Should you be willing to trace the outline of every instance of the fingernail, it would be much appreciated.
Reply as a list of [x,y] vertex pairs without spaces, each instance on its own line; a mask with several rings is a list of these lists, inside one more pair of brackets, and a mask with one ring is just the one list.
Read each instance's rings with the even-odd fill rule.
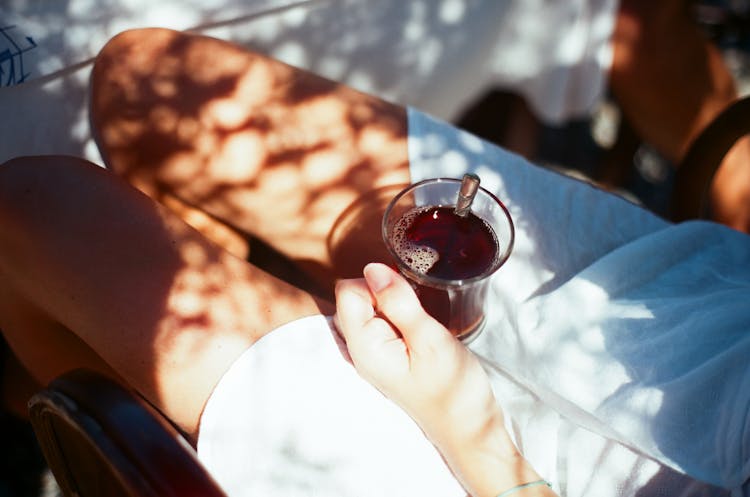
[[381,291],[390,285],[392,281],[392,272],[388,267],[382,264],[372,263],[364,267],[364,274],[367,284],[371,291],[376,293]]

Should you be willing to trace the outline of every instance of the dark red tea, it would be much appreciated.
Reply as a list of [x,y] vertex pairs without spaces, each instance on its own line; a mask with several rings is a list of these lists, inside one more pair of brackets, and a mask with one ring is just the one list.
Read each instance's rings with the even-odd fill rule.
[[460,286],[434,285],[419,276],[425,275],[447,281],[464,280],[483,275],[495,265],[499,256],[498,240],[492,228],[484,221],[471,212],[462,217],[454,213],[454,207],[441,207],[429,206],[411,209],[397,221],[391,233],[391,245],[399,257],[409,268],[417,285],[416,289],[423,307],[457,336],[463,336],[480,326],[484,318],[483,311],[487,286],[482,284]]

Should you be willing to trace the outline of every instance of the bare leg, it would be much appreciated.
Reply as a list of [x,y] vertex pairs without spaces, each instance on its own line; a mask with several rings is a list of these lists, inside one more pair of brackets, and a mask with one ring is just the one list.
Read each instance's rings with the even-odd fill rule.
[[[610,77],[611,87],[625,115],[637,133],[671,161],[677,164],[683,159],[692,141],[718,114],[737,98],[737,91],[733,80],[717,48],[707,40],[690,16],[688,0],[668,0],[656,2],[648,0],[623,0],[614,35],[614,57]],[[742,140],[722,163],[711,189],[712,206],[716,220],[742,230],[750,231],[750,172],[746,166],[750,158],[750,140]]]
[[[376,188],[409,182],[405,109],[216,39],[158,29],[128,31],[111,40],[96,59],[92,84],[92,118],[107,167],[157,199],[166,195],[211,214],[215,219],[262,240],[303,267],[330,292],[341,267],[352,266],[345,261],[333,261],[328,241],[337,219],[359,199]],[[363,240],[352,253],[366,262],[382,258],[377,224],[359,232],[373,235],[371,240]]]
[[105,170],[81,160],[61,157],[35,157],[14,160],[0,166],[0,286],[3,290],[0,311],[0,328],[20,361],[40,384],[73,367],[92,367],[123,378],[194,438],[203,405],[218,379],[239,354],[265,333],[292,319],[331,310],[323,303],[218,248],[167,210]]

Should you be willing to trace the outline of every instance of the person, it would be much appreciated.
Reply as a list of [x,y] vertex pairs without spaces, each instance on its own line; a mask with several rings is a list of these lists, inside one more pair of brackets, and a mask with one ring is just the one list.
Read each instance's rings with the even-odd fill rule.
[[[513,489],[521,495],[549,494],[545,481],[566,495],[703,495],[747,494],[746,453],[747,373],[748,236],[711,223],[670,224],[606,192],[535,167],[515,156],[410,108],[400,107],[220,40],[158,29],[123,32],[107,44],[95,62],[91,92],[91,121],[107,170],[77,158],[54,156],[22,157],[0,165],[0,327],[13,352],[2,385],[43,384],[67,369],[84,366],[108,373],[133,386],[181,428],[228,494],[344,495],[497,494]],[[383,255],[376,242],[381,193],[433,175],[458,175],[468,170],[479,173],[484,184],[507,203],[517,228],[515,252],[492,282],[487,328],[471,345],[472,355],[420,311],[403,281],[377,262]],[[247,261],[263,243],[296,264],[289,280],[305,275],[298,287]],[[335,281],[362,275],[366,278],[338,284],[337,328],[330,321]],[[404,409],[397,409],[361,378],[365,377]]]

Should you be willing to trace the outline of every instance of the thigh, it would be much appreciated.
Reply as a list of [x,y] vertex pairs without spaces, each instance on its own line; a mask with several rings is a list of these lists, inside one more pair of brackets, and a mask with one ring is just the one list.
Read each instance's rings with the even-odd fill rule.
[[[112,39],[97,57],[92,80],[92,119],[106,165],[151,195],[169,194],[266,243],[315,273],[325,285],[335,278],[330,240],[337,222],[347,213],[357,212],[354,203],[380,188],[409,182],[405,109],[234,45],[216,39],[158,29],[128,31]],[[374,260],[382,255],[380,246],[362,242],[357,250]],[[355,221],[355,226],[370,221],[368,229],[379,236],[378,216]]]
[[[234,359],[262,335],[296,318],[329,310],[326,304],[235,257],[210,242],[169,211],[101,167],[76,159],[61,157],[36,157],[14,160],[0,166],[0,285],[6,285],[30,304],[28,313],[15,313],[13,327],[3,330],[36,378],[43,382],[75,365],[73,350],[99,357],[105,365],[138,390],[189,433],[195,434],[200,411],[212,388]],[[55,337],[72,330],[76,340],[29,340],[26,323]],[[45,361],[45,354],[59,360]]]

